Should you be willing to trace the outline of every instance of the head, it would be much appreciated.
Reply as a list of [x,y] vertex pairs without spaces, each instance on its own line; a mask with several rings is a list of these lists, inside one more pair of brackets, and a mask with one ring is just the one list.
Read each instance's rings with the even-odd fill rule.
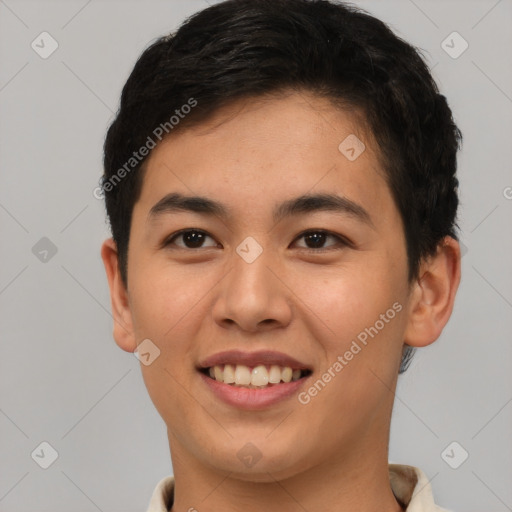
[[[149,391],[177,446],[204,461],[212,440],[222,438],[209,454],[218,466],[229,468],[229,459],[249,440],[263,452],[271,469],[284,475],[313,459],[332,452],[333,443],[341,454],[356,434],[368,440],[376,430],[386,433],[397,374],[406,370],[414,349],[436,341],[450,316],[460,276],[460,255],[456,230],[457,197],[456,156],[462,136],[419,51],[399,38],[382,22],[354,7],[321,0],[228,0],[190,17],[176,33],[158,39],[141,55],[123,89],[119,112],[109,128],[105,143],[103,189],[113,237],[101,249],[111,287],[115,339],[122,348],[132,352],[144,339],[150,339],[161,355],[142,371]],[[201,370],[211,356],[227,350],[261,351],[285,352],[300,362],[305,383],[298,396],[267,409],[242,411],[222,403],[208,412],[209,394]],[[318,439],[304,442],[303,421],[310,417],[314,431],[333,433],[318,451]],[[280,457],[301,439],[302,450],[284,466]],[[291,419],[269,437],[269,428],[292,411]],[[346,411],[357,411],[346,421]]]

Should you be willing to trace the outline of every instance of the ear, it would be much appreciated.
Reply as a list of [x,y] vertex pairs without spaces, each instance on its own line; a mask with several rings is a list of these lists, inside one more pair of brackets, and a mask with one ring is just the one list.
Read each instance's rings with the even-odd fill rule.
[[460,244],[451,237],[447,236],[439,244],[435,255],[424,260],[420,267],[419,277],[412,286],[409,307],[409,317],[404,337],[404,343],[411,346],[420,347],[426,346],[437,340],[450,317],[452,312],[456,293],[460,282],[461,263]]
[[101,249],[101,255],[105,268],[110,290],[112,314],[114,322],[113,332],[113,336],[119,347],[128,352],[134,352],[137,346],[133,330],[133,325],[127,290],[121,278],[119,264],[117,247],[113,239],[109,238],[103,242]]

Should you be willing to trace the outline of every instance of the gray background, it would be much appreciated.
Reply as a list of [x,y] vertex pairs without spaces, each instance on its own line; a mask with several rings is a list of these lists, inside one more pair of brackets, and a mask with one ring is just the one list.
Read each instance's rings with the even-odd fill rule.
[[[186,16],[208,5],[204,0],[130,1],[44,1],[0,0],[0,223],[1,233],[0,256],[0,511],[144,511],[157,480],[172,472],[164,423],[156,413],[145,390],[137,358],[118,349],[113,340],[108,289],[99,252],[101,241],[109,235],[102,202],[92,196],[101,172],[101,151],[105,131],[117,107],[120,91],[138,55],[154,38],[176,28]],[[432,482],[437,503],[452,510],[498,512],[512,510],[512,384],[511,369],[512,287],[512,58],[512,1],[374,0],[355,2],[389,23],[400,35],[422,49],[465,137],[459,160],[461,188],[460,224],[465,251],[462,262],[463,276],[452,318],[437,343],[417,352],[411,368],[399,379],[391,433],[390,461],[420,466]],[[44,60],[30,45],[46,30],[60,45],[53,54]],[[454,59],[440,45],[455,30],[469,43],[469,49]],[[59,453],[55,462],[46,470],[38,466],[51,460],[51,449],[38,446],[45,440]],[[461,49],[461,39],[448,39],[452,53]],[[470,456],[461,465],[466,450]]]

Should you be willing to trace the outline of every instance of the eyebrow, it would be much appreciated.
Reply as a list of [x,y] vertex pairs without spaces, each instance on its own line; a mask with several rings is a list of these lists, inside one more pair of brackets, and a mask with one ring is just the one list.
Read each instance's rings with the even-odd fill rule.
[[[327,193],[320,194],[307,194],[287,200],[275,207],[273,211],[273,221],[276,223],[286,217],[320,211],[329,211],[348,215],[376,229],[369,213],[359,204],[345,197]],[[166,214],[182,211],[197,213],[209,216],[217,216],[226,221],[232,214],[231,209],[221,203],[205,197],[197,196],[188,196],[178,193],[170,193],[158,201],[150,210],[148,214],[148,222]]]

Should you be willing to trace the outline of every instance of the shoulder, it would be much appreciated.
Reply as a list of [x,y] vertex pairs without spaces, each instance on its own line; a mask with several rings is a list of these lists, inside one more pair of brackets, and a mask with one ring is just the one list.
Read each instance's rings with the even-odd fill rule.
[[159,481],[152,494],[147,510],[147,512],[168,512],[168,511],[172,505],[174,489],[174,476],[168,476]]
[[413,466],[397,464],[389,464],[389,469],[390,481],[393,492],[398,501],[405,507],[406,512],[450,512],[449,510],[442,508],[435,504],[430,482],[421,469]]

